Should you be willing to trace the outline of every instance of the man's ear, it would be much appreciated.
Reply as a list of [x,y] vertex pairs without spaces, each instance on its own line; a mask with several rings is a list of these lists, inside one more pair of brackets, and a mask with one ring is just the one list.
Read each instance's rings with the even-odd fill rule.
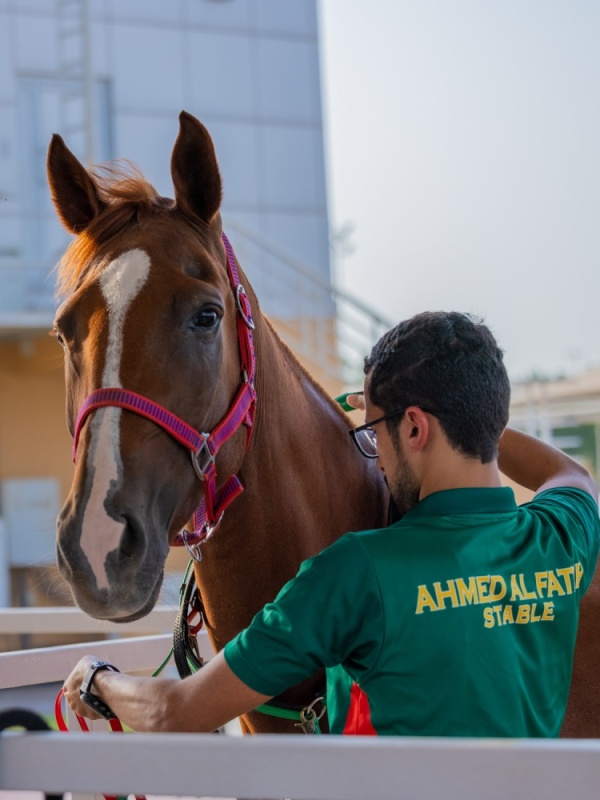
[[430,438],[431,432],[431,428],[429,419],[427,415],[422,409],[417,406],[411,406],[406,409],[403,420],[406,439],[406,444],[412,452],[418,452],[424,448]]

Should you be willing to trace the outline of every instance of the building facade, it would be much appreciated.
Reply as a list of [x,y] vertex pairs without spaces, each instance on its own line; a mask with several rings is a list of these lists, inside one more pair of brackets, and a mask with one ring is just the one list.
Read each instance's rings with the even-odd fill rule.
[[[202,120],[213,136],[224,179],[223,219],[281,246],[326,283],[330,279],[316,0],[89,0],[0,0],[0,250],[2,285],[0,309],[4,326],[12,319],[19,326],[51,313],[53,288],[47,274],[68,241],[51,208],[45,175],[45,154],[52,131],[60,133],[77,156],[89,163],[124,157],[133,160],[162,194],[172,196],[168,158],[178,130],[178,114],[183,108]],[[256,268],[253,277],[268,313],[279,316],[297,313],[286,304],[281,291],[269,292],[266,252],[251,252]]]
[[580,462],[598,478],[600,477],[600,369],[586,371],[578,375],[558,380],[532,380],[513,386],[511,409],[511,424],[520,429],[545,441],[562,450]]
[[[54,564],[54,519],[71,483],[70,440],[64,421],[64,395],[61,349],[47,336],[55,311],[53,268],[71,239],[59,224],[51,204],[45,173],[46,152],[52,132],[60,133],[71,150],[87,165],[124,157],[134,162],[162,195],[171,196],[170,155],[178,130],[178,114],[183,108],[203,121],[214,140],[224,183],[223,223],[265,312],[308,368],[334,395],[348,378],[347,366],[387,325],[331,285],[316,0],[0,0],[0,606],[8,602],[7,564],[12,565],[13,583],[32,565]],[[25,602],[23,583],[18,582],[18,602]],[[339,336],[344,323],[349,334]]]

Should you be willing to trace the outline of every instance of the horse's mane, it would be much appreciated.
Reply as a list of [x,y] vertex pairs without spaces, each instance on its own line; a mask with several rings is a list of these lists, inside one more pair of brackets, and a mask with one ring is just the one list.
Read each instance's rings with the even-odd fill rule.
[[62,297],[73,291],[82,276],[89,271],[91,258],[98,246],[110,240],[130,225],[149,215],[172,208],[174,204],[173,200],[160,196],[135,165],[126,160],[90,168],[89,172],[93,179],[99,196],[105,206],[101,213],[91,221],[88,227],[72,241],[57,266],[57,294]]

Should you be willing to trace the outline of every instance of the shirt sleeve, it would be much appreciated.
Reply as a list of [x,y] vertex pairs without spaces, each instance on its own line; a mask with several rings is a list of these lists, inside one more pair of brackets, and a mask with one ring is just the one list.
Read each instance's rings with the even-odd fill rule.
[[553,517],[556,528],[561,534],[576,558],[583,564],[585,577],[582,588],[585,593],[593,576],[598,558],[600,543],[600,518],[598,505],[590,494],[578,488],[566,487],[562,488],[553,488],[542,492],[533,499],[529,506]]
[[283,587],[276,599],[255,616],[248,628],[226,645],[224,655],[229,666],[240,679],[254,690],[272,697],[298,683],[320,668],[343,664],[367,670],[377,659],[383,639],[383,611],[378,583],[367,552],[357,536],[349,533],[314,558],[303,562],[297,575]]

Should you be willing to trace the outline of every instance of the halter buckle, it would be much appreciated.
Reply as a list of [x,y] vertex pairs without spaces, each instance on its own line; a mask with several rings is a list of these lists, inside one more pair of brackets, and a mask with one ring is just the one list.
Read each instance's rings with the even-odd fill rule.
[[204,526],[205,532],[205,536],[203,541],[207,541],[209,539],[219,526],[222,520],[224,515],[224,511],[222,511],[217,520],[212,524],[205,522]]
[[[184,528],[181,532],[181,536],[184,545],[188,551],[191,557],[196,563],[200,563],[202,560],[201,546],[210,538],[219,526],[224,516],[224,511],[222,511],[217,520],[212,524],[205,522],[198,531],[190,531]],[[197,535],[200,538],[194,543],[189,543],[188,537]]]
[[242,318],[246,324],[251,330],[255,330],[255,325],[253,321],[248,317],[245,311],[242,303],[241,296],[248,297],[242,284],[238,284],[235,291],[235,296],[236,306],[239,313]]
[[[197,451],[191,451],[191,459],[194,470],[197,476],[201,481],[205,480],[206,476],[205,474],[209,467],[215,463],[215,456],[210,451],[208,445],[208,441],[210,434],[206,433],[202,433],[203,440]],[[199,458],[202,453],[205,459],[202,465],[199,462]]]
[[181,536],[185,547],[189,553],[193,561],[199,564],[202,560],[201,545],[205,539],[204,538],[194,544],[190,544],[188,541],[188,537],[192,532],[184,528],[181,532]]

